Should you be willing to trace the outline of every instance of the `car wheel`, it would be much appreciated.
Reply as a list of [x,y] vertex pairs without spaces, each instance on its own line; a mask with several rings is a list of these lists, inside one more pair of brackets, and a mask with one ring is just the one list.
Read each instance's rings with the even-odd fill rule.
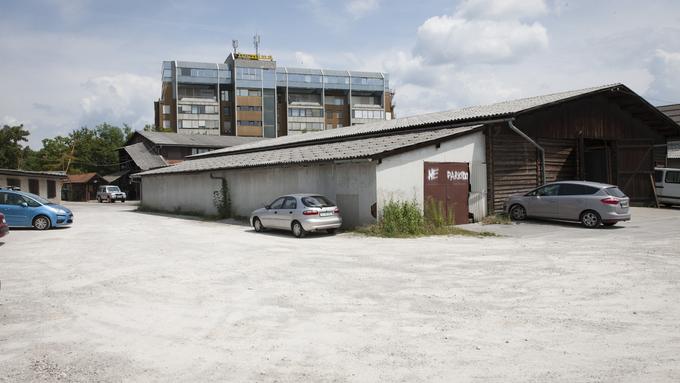
[[304,237],[306,234],[306,232],[302,226],[298,221],[294,221],[292,225],[292,231],[295,237],[300,238]]
[[102,203],[102,199],[99,197],[97,197],[97,199],[98,203]]
[[116,201],[111,198],[109,198],[108,201],[109,203],[113,203]]
[[259,218],[254,218],[253,223],[253,227],[256,232],[261,232],[265,229],[264,228]]
[[510,213],[510,215],[512,220],[516,220],[518,221],[525,220],[527,216],[526,211],[524,207],[518,204],[511,206]]
[[326,231],[329,235],[333,235],[336,234],[336,229],[334,228],[332,229],[327,229]]
[[124,203],[125,203],[125,199],[122,199],[121,202]]
[[34,218],[33,223],[34,228],[38,230],[46,230],[50,228],[51,224],[51,222],[49,218],[45,216],[41,215]]
[[601,222],[601,219],[598,213],[594,211],[590,210],[582,213],[581,216],[580,220],[583,225],[584,226],[588,228],[595,228],[599,226]]

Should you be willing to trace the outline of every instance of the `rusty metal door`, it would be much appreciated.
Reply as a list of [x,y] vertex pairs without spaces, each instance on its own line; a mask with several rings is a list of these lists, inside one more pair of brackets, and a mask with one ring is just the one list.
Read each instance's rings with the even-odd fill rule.
[[449,224],[463,224],[468,223],[469,163],[445,162],[424,162],[424,201],[425,213],[431,217],[437,215],[442,218]]

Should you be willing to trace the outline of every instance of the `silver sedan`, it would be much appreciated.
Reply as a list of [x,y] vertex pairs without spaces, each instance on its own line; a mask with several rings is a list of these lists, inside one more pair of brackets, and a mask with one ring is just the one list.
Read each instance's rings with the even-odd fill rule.
[[585,227],[594,228],[601,225],[610,226],[620,221],[626,221],[632,219],[629,210],[629,199],[617,186],[613,185],[583,181],[562,181],[544,185],[525,194],[514,195],[509,198],[504,207],[504,211],[514,220],[522,220],[529,217],[573,221],[580,221]]
[[297,238],[304,237],[307,232],[323,230],[332,235],[342,224],[342,219],[338,208],[335,203],[323,196],[316,194],[292,194],[277,198],[271,203],[252,212],[250,222],[257,233],[267,229],[290,230]]

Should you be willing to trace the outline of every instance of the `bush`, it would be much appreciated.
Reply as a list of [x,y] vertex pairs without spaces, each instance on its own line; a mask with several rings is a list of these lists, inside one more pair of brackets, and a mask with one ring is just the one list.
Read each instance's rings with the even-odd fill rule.
[[409,202],[389,201],[383,209],[383,215],[379,223],[381,230],[387,236],[391,236],[418,235],[423,233],[424,229],[424,220],[419,208],[415,202]]
[[[390,201],[384,206],[382,216],[377,224],[357,229],[357,232],[368,235],[383,237],[409,237],[429,235],[459,235],[485,237],[494,235],[493,233],[485,232],[475,232],[459,228],[452,225],[451,219],[447,219],[443,213],[443,209],[435,201],[429,200],[425,207],[426,214],[424,216],[416,202]],[[453,218],[453,213],[448,215]]]

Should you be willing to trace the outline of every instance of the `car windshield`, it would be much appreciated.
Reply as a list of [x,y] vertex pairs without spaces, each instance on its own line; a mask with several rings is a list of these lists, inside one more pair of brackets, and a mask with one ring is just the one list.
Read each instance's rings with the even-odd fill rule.
[[303,197],[301,200],[304,205],[308,207],[330,207],[335,206],[335,203],[323,196],[309,196],[307,197]]
[[611,187],[603,189],[605,190],[605,191],[608,195],[621,198],[627,196],[617,187]]
[[119,187],[115,186],[111,186],[113,187],[107,187],[107,191],[110,192],[120,192],[120,191]]
[[55,204],[50,201],[37,195],[30,193],[23,193],[24,195],[44,205]]

